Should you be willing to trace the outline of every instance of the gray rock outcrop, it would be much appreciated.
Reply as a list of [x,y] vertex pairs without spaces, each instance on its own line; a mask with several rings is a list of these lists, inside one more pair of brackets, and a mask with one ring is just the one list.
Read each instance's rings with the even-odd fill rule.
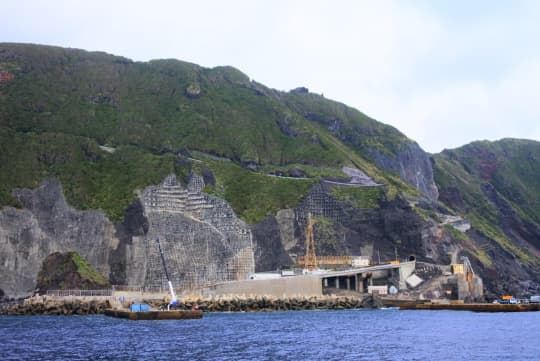
[[342,167],[342,172],[346,174],[351,177],[349,183],[352,185],[372,186],[376,186],[380,185],[375,182],[368,176],[363,172],[355,168],[346,167]]
[[424,152],[416,142],[402,142],[397,147],[395,155],[382,152],[375,148],[369,148],[368,151],[376,164],[382,168],[390,171],[398,175],[428,197],[434,200],[438,200],[438,189],[435,183],[434,179],[432,163],[428,154]]
[[[393,260],[397,249],[401,258],[411,255],[417,255],[422,258],[427,256],[425,244],[436,241],[436,233],[427,231],[431,225],[420,218],[405,200],[397,199],[390,201],[381,198],[379,207],[362,209],[356,208],[350,203],[335,198],[331,190],[336,187],[350,187],[346,185],[340,185],[322,182],[313,186],[308,195],[295,210],[280,210],[276,216],[270,216],[252,227],[254,240],[257,271],[271,271],[291,264],[305,254],[305,238],[308,213],[318,220],[314,226],[316,249],[317,256],[342,255],[366,256],[375,260],[379,257],[383,261]],[[435,257],[445,249],[437,243],[430,248],[430,256]]]
[[254,272],[254,263],[251,231],[245,223],[237,218],[229,204],[224,200],[201,193],[204,183],[202,177],[193,175],[187,189],[182,188],[174,176],[167,177],[161,185],[148,187],[141,194],[126,210],[124,221],[115,225],[100,211],[79,211],[69,206],[64,197],[61,184],[58,180],[46,180],[36,190],[18,189],[13,192],[24,209],[6,207],[0,211],[0,287],[9,296],[25,296],[35,289],[38,272],[43,260],[52,253],[74,251],[87,259],[91,266],[104,275],[114,284],[125,284],[155,288],[166,288],[165,276],[155,240],[159,236],[172,280],[176,288],[183,289],[207,286],[215,282],[247,278],[247,274]]
[[7,207],[0,211],[0,280],[0,288],[4,290],[6,294],[17,296],[23,296],[34,290],[38,273],[43,260],[50,254],[54,252],[75,251],[85,257],[92,266],[101,273],[107,276],[110,272],[109,259],[111,253],[118,245],[114,226],[101,211],[83,211],[75,210],[67,204],[62,191],[61,183],[57,180],[44,180],[36,190],[16,189],[13,194],[25,208],[19,209]]

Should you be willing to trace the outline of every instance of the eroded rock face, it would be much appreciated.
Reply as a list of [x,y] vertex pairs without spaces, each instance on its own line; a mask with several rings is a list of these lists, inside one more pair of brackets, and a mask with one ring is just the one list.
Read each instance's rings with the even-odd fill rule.
[[79,211],[74,209],[67,204],[62,191],[62,186],[58,180],[44,180],[37,189],[15,189],[14,195],[25,209],[18,209],[7,207],[0,211],[0,276],[0,288],[4,290],[7,295],[22,296],[27,294],[35,289],[37,276],[43,260],[50,254],[54,252],[75,251],[84,257],[96,270],[105,275],[110,274],[109,258],[111,253],[118,245],[118,239],[114,236],[115,230],[114,226],[101,211]]
[[[295,259],[305,254],[305,235],[307,215],[311,213],[317,220],[314,226],[316,253],[321,256],[332,255],[360,255],[369,257],[373,260],[389,261],[395,258],[396,251],[399,259],[413,255],[420,261],[445,265],[460,262],[463,255],[468,255],[474,270],[484,280],[485,294],[490,300],[506,293],[518,295],[537,294],[540,289],[537,270],[531,266],[517,262],[515,257],[496,242],[470,226],[463,229],[467,236],[457,237],[445,227],[444,223],[455,226],[457,225],[448,221],[459,217],[446,216],[443,223],[421,217],[407,201],[398,198],[391,201],[382,199],[378,208],[360,209],[333,197],[331,187],[338,187],[341,185],[323,182],[314,186],[301,204],[295,210],[283,210],[252,227],[254,239],[257,271],[269,271],[294,263]],[[536,246],[538,232],[530,225],[525,222],[517,223],[514,212],[504,199],[493,193],[491,187],[485,186],[482,189],[499,209],[502,225],[515,231],[506,233],[517,244]],[[486,251],[496,268],[483,265],[470,251],[472,245]],[[288,259],[284,257],[284,253],[288,255]]]
[[[257,271],[269,271],[292,264],[297,257],[305,255],[305,235],[308,213],[317,219],[314,229],[317,254],[322,256],[341,255],[367,256],[375,260],[380,257],[382,261],[388,261],[395,258],[395,252],[397,248],[400,258],[415,254],[421,258],[438,257],[443,246],[433,246],[428,256],[424,243],[435,239],[437,235],[429,232],[425,232],[426,227],[430,226],[417,215],[406,201],[399,199],[389,201],[382,200],[379,208],[359,209],[346,202],[338,200],[332,196],[332,187],[340,186],[323,182],[314,186],[301,204],[295,210],[280,210],[276,217],[270,216],[252,227],[254,239]],[[288,260],[284,255],[288,254]]]
[[432,163],[428,154],[424,152],[416,142],[403,142],[398,145],[396,151],[396,155],[381,152],[374,148],[368,149],[375,163],[382,168],[397,174],[406,181],[411,184],[421,192],[430,198],[436,200],[438,197],[438,190],[434,180]]
[[224,200],[201,193],[205,183],[202,177],[193,175],[186,190],[181,187],[174,176],[168,177],[161,185],[148,187],[126,210],[123,223],[112,224],[101,211],[78,211],[68,205],[63,195],[61,183],[57,180],[46,180],[36,190],[18,189],[13,192],[24,208],[18,209],[7,207],[0,211],[0,287],[9,296],[23,296],[35,290],[38,272],[43,261],[50,253],[74,251],[80,254],[99,272],[104,275],[114,284],[126,284],[153,288],[166,287],[165,276],[155,241],[159,236],[173,284],[180,289],[194,288],[220,281],[243,279],[254,270],[254,262],[251,230],[245,223],[237,218],[229,204]]
[[282,241],[283,236],[280,231],[280,225],[278,220],[273,216],[268,216],[261,222],[252,226],[253,237],[254,241],[256,271],[260,272],[272,270],[276,270],[290,266],[293,262],[286,250]]

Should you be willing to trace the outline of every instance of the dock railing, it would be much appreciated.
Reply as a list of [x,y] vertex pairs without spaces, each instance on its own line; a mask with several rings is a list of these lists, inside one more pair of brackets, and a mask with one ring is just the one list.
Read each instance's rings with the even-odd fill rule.
[[73,289],[71,290],[47,290],[46,296],[51,296],[63,297],[72,296],[83,297],[104,296],[113,296],[113,289],[109,289],[87,290]]

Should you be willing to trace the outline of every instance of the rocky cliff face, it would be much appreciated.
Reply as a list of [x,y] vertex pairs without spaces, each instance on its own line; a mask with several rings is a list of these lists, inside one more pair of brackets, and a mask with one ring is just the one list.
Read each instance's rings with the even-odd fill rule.
[[0,264],[1,270],[0,287],[8,295],[23,295],[35,289],[37,276],[43,260],[51,253],[71,250],[83,255],[94,268],[104,275],[108,275],[110,271],[109,258],[118,245],[118,240],[115,236],[115,227],[100,211],[83,211],[75,210],[66,203],[60,182],[56,180],[46,180],[36,190],[18,189],[14,191],[14,195],[25,208],[19,209],[7,207],[0,211]]
[[369,151],[375,163],[382,168],[392,172],[396,174],[433,200],[437,200],[439,195],[437,185],[435,184],[432,163],[428,154],[423,151],[416,142],[404,142],[399,144],[395,150],[396,154],[391,154],[381,151],[376,148],[370,148]]
[[180,288],[196,288],[213,282],[245,278],[247,274],[254,271],[253,251],[249,227],[237,218],[226,201],[200,193],[203,183],[202,177],[193,177],[187,189],[183,189],[173,176],[167,178],[161,185],[148,187],[126,211],[124,222],[114,225],[100,211],[77,211],[66,203],[60,182],[56,180],[46,180],[36,190],[22,189],[15,190],[14,194],[23,206],[23,210],[7,207],[0,212],[0,289],[8,295],[23,295],[34,291],[41,263],[49,254],[56,252],[75,251],[87,259],[91,266],[117,284],[128,284],[153,288],[166,287],[165,276],[155,241],[159,236],[173,283]]
[[412,185],[422,193],[435,201],[438,196],[438,190],[434,180],[432,164],[429,155],[421,149],[417,143],[409,139],[403,134],[393,127],[379,123],[358,111],[343,104],[335,103],[315,94],[310,93],[304,87],[290,91],[285,100],[289,106],[310,121],[324,126],[329,132],[363,156],[371,160],[381,168],[393,173]]
[[[6,207],[0,213],[0,289],[8,295],[23,295],[35,288],[39,266],[50,253],[61,251],[76,251],[89,261],[92,266],[114,283],[159,288],[166,288],[163,268],[155,240],[160,239],[173,283],[178,290],[206,286],[215,282],[244,278],[252,271],[268,271],[291,266],[305,251],[305,232],[308,213],[317,219],[314,229],[317,255],[361,255],[384,261],[394,260],[396,251],[400,259],[414,254],[418,259],[445,264],[458,260],[459,255],[469,255],[475,269],[485,280],[489,297],[505,291],[527,288],[534,293],[538,288],[538,280],[530,266],[517,265],[512,254],[498,243],[475,229],[467,230],[465,235],[421,217],[407,201],[399,198],[388,201],[382,192],[376,202],[362,208],[352,200],[338,196],[343,189],[365,192],[366,188],[322,182],[315,185],[300,205],[294,209],[283,209],[251,227],[239,220],[226,202],[199,192],[204,185],[202,177],[193,176],[187,188],[183,188],[174,177],[168,177],[162,184],[146,188],[126,211],[124,222],[114,225],[99,211],[77,211],[66,204],[59,181],[48,180],[35,190],[20,189],[13,192],[25,208],[17,209]],[[478,251],[486,252],[497,269],[480,261]],[[514,218],[509,210],[508,223]],[[525,286],[517,281],[528,282]]]
[[300,256],[305,255],[305,232],[309,213],[317,220],[314,227],[317,254],[322,256],[331,255],[342,255],[367,256],[374,260],[388,261],[395,258],[396,249],[400,259],[413,254],[422,259],[435,259],[449,263],[449,259],[444,253],[448,251],[437,239],[437,228],[433,229],[433,224],[423,220],[406,201],[399,199],[388,201],[381,197],[376,206],[368,208],[359,208],[349,201],[336,198],[333,189],[346,187],[330,183],[322,182],[315,185],[299,207],[293,210],[283,210],[275,216],[270,216],[252,227],[256,249],[256,263],[258,271],[266,271],[289,266]]

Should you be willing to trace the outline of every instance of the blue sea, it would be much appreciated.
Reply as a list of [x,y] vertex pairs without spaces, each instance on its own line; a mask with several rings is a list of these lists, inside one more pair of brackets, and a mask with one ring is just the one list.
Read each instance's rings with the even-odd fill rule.
[[104,316],[0,316],[0,360],[303,360],[540,360],[540,312],[512,313],[477,313],[457,311],[348,310],[344,311],[299,311],[260,313],[207,313],[201,320],[133,321],[111,318]]

